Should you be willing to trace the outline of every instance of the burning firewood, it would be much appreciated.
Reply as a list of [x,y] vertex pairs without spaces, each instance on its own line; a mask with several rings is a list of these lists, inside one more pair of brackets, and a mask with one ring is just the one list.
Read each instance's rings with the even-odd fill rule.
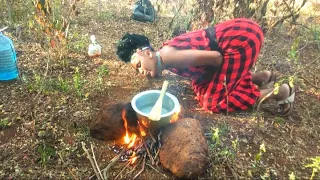
[[[118,173],[114,178],[124,178],[130,175],[135,179],[140,176],[147,166],[166,177],[165,175],[160,172],[157,167],[160,161],[159,154],[162,147],[161,139],[162,133],[162,129],[150,129],[145,127],[140,124],[130,104],[129,103],[123,107],[121,113],[118,111],[123,104],[114,104],[110,105],[102,111],[104,113],[100,119],[100,121],[104,121],[109,122],[102,125],[98,122],[91,130],[91,134],[95,137],[104,140],[111,138],[105,136],[112,134],[112,139],[118,139],[115,144],[109,146],[110,151],[113,151],[116,155],[102,171],[98,170],[93,157],[90,161],[95,171],[97,178],[101,177],[101,172],[103,172],[102,179],[108,179],[111,168],[118,163],[116,162],[123,163],[123,165]],[[171,123],[175,123],[181,116],[179,113],[172,117]],[[120,140],[114,136],[116,135],[122,134],[122,138]],[[110,118],[116,119],[116,121],[109,121]],[[121,120],[121,125],[119,122],[119,117]],[[138,171],[139,166],[142,168]],[[133,173],[137,171],[135,175]]]

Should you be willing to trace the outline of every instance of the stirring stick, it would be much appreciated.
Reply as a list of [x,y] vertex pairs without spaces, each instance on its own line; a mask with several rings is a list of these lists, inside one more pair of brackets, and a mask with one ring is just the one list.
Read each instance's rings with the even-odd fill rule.
[[168,82],[166,79],[163,84],[161,92],[159,97],[154,106],[150,112],[149,116],[147,117],[151,120],[155,121],[159,121],[161,118],[162,104],[165,93],[168,86]]
[[1,32],[7,29],[9,27],[5,27],[1,29],[0,28],[0,32]]

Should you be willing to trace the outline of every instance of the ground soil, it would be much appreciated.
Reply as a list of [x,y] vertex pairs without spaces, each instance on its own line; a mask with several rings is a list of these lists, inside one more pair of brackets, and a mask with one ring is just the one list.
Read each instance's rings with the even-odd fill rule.
[[[246,111],[226,114],[218,114],[202,111],[194,97],[189,80],[177,76],[165,71],[163,77],[156,79],[141,78],[129,65],[119,61],[115,53],[116,44],[125,32],[144,34],[150,38],[154,47],[159,47],[163,41],[169,37],[168,24],[171,19],[164,17],[155,23],[143,23],[130,20],[130,2],[124,0],[124,5],[114,4],[110,2],[99,6],[97,11],[97,5],[93,2],[79,6],[81,14],[72,21],[70,32],[76,32],[87,39],[89,34],[95,34],[102,47],[102,57],[91,59],[86,56],[86,51],[88,40],[84,40],[85,45],[79,50],[70,51],[65,58],[67,63],[63,65],[59,59],[51,59],[49,68],[46,69],[48,53],[36,42],[29,36],[22,36],[19,40],[13,36],[16,48],[19,52],[18,63],[21,79],[17,81],[0,83],[0,119],[8,118],[10,123],[0,128],[0,179],[68,179],[72,178],[87,179],[95,173],[81,146],[81,142],[94,145],[95,155],[101,168],[105,168],[115,155],[107,146],[115,143],[96,140],[90,136],[89,127],[96,119],[101,108],[104,103],[113,102],[127,103],[139,92],[150,89],[160,89],[164,79],[170,80],[169,92],[176,95],[185,109],[186,117],[194,118],[199,120],[205,132],[211,133],[213,128],[219,128],[222,146],[216,149],[214,145],[210,146],[210,159],[211,165],[199,179],[249,178],[253,177],[259,179],[263,175],[280,179],[288,179],[290,173],[294,173],[298,179],[306,179],[310,177],[312,169],[304,167],[310,162],[308,158],[320,156],[320,131],[319,110],[320,106],[319,77],[319,44],[312,40],[301,39],[298,62],[290,62],[286,60],[291,43],[299,35],[304,37],[300,27],[291,28],[283,26],[266,35],[263,49],[259,58],[255,71],[266,69],[275,71],[281,77],[288,76],[300,70],[295,83],[297,92],[294,111],[289,117],[281,118],[276,115],[276,103],[271,101],[262,105],[262,115],[257,116],[256,107]],[[84,96],[80,97],[73,91],[64,92],[59,90],[37,89],[37,83],[35,73],[45,78],[44,83],[48,83],[50,78],[56,78],[60,75],[65,78],[70,78],[71,85],[75,67],[80,67],[81,78],[85,80],[85,84],[82,89]],[[138,179],[175,179],[171,173],[159,167],[157,172],[147,166]],[[103,78],[103,85],[97,85],[97,69],[104,64],[108,70],[108,75]],[[225,156],[220,153],[232,148],[232,144],[237,139],[238,145],[233,156]],[[266,152],[262,154],[260,161],[256,161],[255,157],[262,142],[266,148]],[[110,176],[115,177],[119,172],[123,164],[119,163],[111,172]],[[73,43],[79,43],[80,39],[75,37]],[[261,125],[256,127],[258,117]],[[222,160],[227,159],[228,163]]]

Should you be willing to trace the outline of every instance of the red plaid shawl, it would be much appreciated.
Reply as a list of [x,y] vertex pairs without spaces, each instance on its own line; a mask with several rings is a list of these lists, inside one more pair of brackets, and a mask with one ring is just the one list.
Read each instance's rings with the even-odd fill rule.
[[[217,42],[224,60],[221,68],[215,68],[211,66],[192,67],[185,69],[169,69],[178,75],[190,77],[192,78],[192,86],[202,107],[207,110],[211,110],[214,112],[244,110],[253,105],[260,95],[260,92],[252,81],[252,75],[250,71],[257,59],[264,39],[262,31],[258,24],[251,20],[242,18],[238,18],[220,23],[215,26]],[[195,49],[210,50],[209,43],[205,30],[197,30],[174,38],[164,43],[163,46],[168,45],[180,49]],[[226,89],[224,83],[226,83],[227,88]]]

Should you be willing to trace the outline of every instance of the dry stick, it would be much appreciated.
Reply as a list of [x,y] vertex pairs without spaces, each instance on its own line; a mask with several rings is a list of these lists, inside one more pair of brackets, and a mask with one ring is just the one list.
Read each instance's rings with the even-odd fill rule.
[[145,164],[147,165],[152,168],[152,169],[160,174],[166,178],[168,177],[166,175],[162,173],[154,167],[151,165],[147,163]]
[[305,4],[306,2],[306,0],[304,0],[300,7],[299,8],[299,9],[294,12],[293,11],[293,15],[291,12],[289,15],[284,16],[273,24],[270,29],[273,29],[275,26],[289,18],[296,15],[296,13],[298,13]]
[[[292,18],[294,18],[294,13],[287,2],[285,1],[287,0],[283,0],[283,1],[285,4],[287,8],[290,13]],[[294,6],[293,7],[294,9]]]
[[304,66],[304,67],[300,68],[295,72],[297,73],[293,73],[295,74],[292,76],[294,76],[304,71],[306,68],[320,59],[320,56],[318,57],[309,63]]
[[101,171],[103,171],[103,175],[104,179],[108,180],[106,179],[108,179],[108,174],[107,176],[108,169],[109,171],[111,167],[118,161],[122,154],[125,150],[126,149],[122,149],[122,151],[110,161],[109,165],[104,169]]
[[142,169],[135,175],[133,179],[135,179],[143,172],[145,168],[145,163],[146,155],[145,153],[143,160]]
[[[130,174],[135,171],[136,167],[142,162],[143,158],[140,158],[139,160],[135,165],[129,172],[124,175],[125,178],[127,175],[128,174]],[[145,155],[144,153],[143,156]]]
[[89,159],[91,164],[93,168],[95,173],[98,180],[102,179],[99,174],[96,167],[95,168],[95,164],[93,160],[85,146],[85,144],[86,143],[82,142],[82,147],[86,154],[87,154],[87,158]]
[[252,142],[257,130],[259,129],[260,121],[260,107],[263,101],[264,101],[269,97],[278,89],[280,88],[278,87],[276,88],[275,88],[268,94],[263,98],[261,100],[258,104],[257,110],[258,116],[256,127],[253,132],[252,137],[251,135],[251,139],[250,141]]
[[233,168],[231,166],[228,159],[226,161],[227,165],[233,176],[233,178],[237,180],[238,178],[237,174],[235,173]]
[[151,154],[147,145],[143,142],[147,152],[149,158],[153,165],[154,164],[155,164],[154,160]]
[[[157,160],[162,144],[161,143],[161,137],[162,131],[161,129],[158,135],[158,142],[159,144],[158,149],[155,155],[154,160]],[[158,164],[158,161],[156,161],[156,164]]]
[[173,17],[169,24],[169,27],[171,30],[173,22],[177,15],[179,13],[186,1],[187,0],[183,0],[185,1],[182,3],[177,11]]
[[68,172],[72,175],[73,179],[78,179],[76,177],[72,172],[69,167],[66,166],[69,166],[67,164],[62,157],[61,153],[58,153],[59,156],[64,166],[67,167],[68,171],[70,171]]
[[304,76],[300,75],[301,76],[297,76],[299,77],[308,83],[312,86],[317,89],[320,89],[320,87],[316,86],[316,85],[306,78]]
[[228,90],[226,82],[226,75],[224,78],[224,84],[223,85],[225,86],[226,92],[227,108],[227,118],[228,116],[229,108],[228,107],[229,103],[228,94]]
[[[117,179],[120,174],[129,166],[131,162],[129,160],[124,166],[122,169],[114,179]],[[139,157],[138,156],[138,158],[139,158]]]
[[91,150],[93,155],[93,159],[95,163],[95,165],[98,171],[101,178],[103,179],[103,177],[97,162],[95,156],[95,155],[92,144],[90,142],[91,148]]
[[162,131],[161,129],[158,135],[158,138],[159,148],[161,148],[161,139]]
[[293,124],[290,131],[290,139],[293,139],[292,134],[294,126]]
[[151,138],[154,143],[156,142],[156,140],[153,136],[150,130],[150,129],[149,127],[148,131]]
[[160,150],[160,149],[159,147],[155,155],[154,159],[155,161],[158,157]]

